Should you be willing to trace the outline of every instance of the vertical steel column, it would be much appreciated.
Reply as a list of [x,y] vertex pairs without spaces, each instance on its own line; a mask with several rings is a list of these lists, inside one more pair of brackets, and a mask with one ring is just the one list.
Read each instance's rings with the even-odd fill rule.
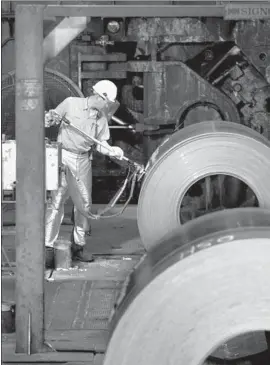
[[45,230],[44,226],[45,216],[45,162],[43,84],[43,15],[44,5],[25,5],[16,5],[15,19],[16,43],[16,137],[17,153],[16,160],[17,165],[16,206],[16,263],[17,267],[16,284],[16,353],[27,353],[30,349],[32,353],[42,352],[44,341],[44,254]]

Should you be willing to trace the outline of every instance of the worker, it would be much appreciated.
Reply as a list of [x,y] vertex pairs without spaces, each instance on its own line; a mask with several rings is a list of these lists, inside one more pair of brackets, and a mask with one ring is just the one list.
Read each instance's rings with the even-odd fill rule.
[[[45,262],[46,268],[54,268],[54,263],[55,251],[54,244],[58,236],[64,215],[64,204],[70,196],[74,205],[74,225],[71,237],[71,251],[72,259],[77,261],[88,262],[94,261],[92,254],[85,251],[86,235],[89,230],[89,214],[91,210],[92,201],[91,197],[92,189],[92,170],[91,161],[94,147],[99,153],[122,160],[123,156],[123,150],[116,146],[110,146],[108,142],[110,135],[106,110],[110,104],[116,102],[117,88],[115,84],[108,80],[103,80],[96,83],[92,88],[93,92],[90,96],[85,98],[73,97],[68,97],[53,110],[45,113],[45,127],[59,124],[58,141],[62,146],[62,167],[61,184],[58,190],[53,193],[51,208],[47,211],[46,222],[45,249]],[[103,145],[95,145],[76,131],[70,126],[61,121],[64,116],[75,126],[90,136],[94,137],[99,140]]]

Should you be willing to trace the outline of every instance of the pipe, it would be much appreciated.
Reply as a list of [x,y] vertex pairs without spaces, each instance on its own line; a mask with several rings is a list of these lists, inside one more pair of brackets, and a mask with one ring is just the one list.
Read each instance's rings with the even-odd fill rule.
[[122,125],[124,126],[118,125],[120,126],[109,126],[109,129],[123,129],[121,130],[126,129],[131,129],[130,126],[128,126]]
[[44,57],[43,55],[44,64],[51,59],[55,57],[73,40],[85,29],[90,19],[89,17],[67,17],[61,21],[46,37],[43,42],[43,51]]
[[[36,4],[32,5],[18,4],[16,8],[16,20],[15,24],[16,30],[16,98],[15,102],[16,112],[16,144],[17,148],[16,159],[16,174],[17,178],[16,189],[16,307],[16,352],[27,354],[29,350],[28,338],[32,338],[30,350],[32,354],[41,352],[44,344],[44,252],[45,232],[44,228],[45,214],[45,153],[43,80],[43,49],[42,45],[43,37],[43,14],[44,6]],[[32,323],[29,335],[28,331],[28,325],[29,313]]]
[[134,133],[136,133],[136,131],[133,126],[123,121],[117,117],[116,116],[112,116],[112,118],[111,119],[119,125],[125,127],[125,129],[129,129]]
[[123,126],[127,126],[128,124],[115,116],[112,116],[112,120],[116,122],[118,124]]

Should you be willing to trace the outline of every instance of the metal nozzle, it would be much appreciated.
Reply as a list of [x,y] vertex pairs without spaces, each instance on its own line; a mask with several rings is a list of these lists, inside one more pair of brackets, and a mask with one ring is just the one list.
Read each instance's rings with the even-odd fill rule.
[[139,164],[135,162],[133,162],[133,164],[135,168],[136,172],[138,176],[138,181],[140,181],[142,177],[145,173],[145,169],[144,166]]

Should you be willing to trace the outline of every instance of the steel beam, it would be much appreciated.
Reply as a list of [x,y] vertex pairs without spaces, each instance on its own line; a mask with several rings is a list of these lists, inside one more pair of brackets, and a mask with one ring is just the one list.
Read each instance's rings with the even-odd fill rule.
[[140,5],[48,5],[45,10],[45,15],[49,17],[54,16],[61,16],[65,17],[70,16],[78,17],[85,16],[110,18],[117,17],[223,17],[225,12],[223,4],[219,6],[199,5],[150,5],[146,6]]
[[45,216],[45,143],[43,93],[43,14],[44,6],[35,4],[36,5],[17,5],[15,26],[16,34],[16,137],[17,152],[16,157],[17,170],[16,199],[16,264],[17,268],[16,283],[16,353],[37,353],[42,351],[44,340],[44,255],[45,230],[44,226]]
[[51,59],[55,57],[73,40],[87,27],[87,23],[91,20],[87,17],[83,16],[84,17],[73,17],[71,18],[67,17],[60,22],[46,37],[43,42],[44,59],[44,63]]
[[270,5],[269,3],[257,2],[258,3],[248,4],[234,3],[226,5],[225,10],[224,19],[227,20],[246,20],[265,19],[270,18]]

